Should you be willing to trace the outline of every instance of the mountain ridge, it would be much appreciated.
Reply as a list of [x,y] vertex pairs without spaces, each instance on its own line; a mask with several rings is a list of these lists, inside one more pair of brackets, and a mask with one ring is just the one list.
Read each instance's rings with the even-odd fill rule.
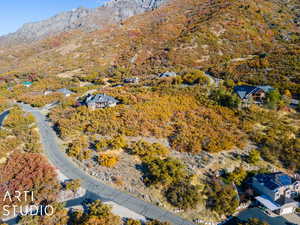
[[0,36],[0,46],[22,43],[28,43],[39,40],[49,36],[77,29],[88,32],[103,28],[107,25],[120,23],[121,22],[129,17],[157,8],[168,0],[113,0],[108,2],[107,2],[102,6],[92,9],[81,7],[54,15],[48,19],[35,22],[26,23],[15,32],[6,35]]

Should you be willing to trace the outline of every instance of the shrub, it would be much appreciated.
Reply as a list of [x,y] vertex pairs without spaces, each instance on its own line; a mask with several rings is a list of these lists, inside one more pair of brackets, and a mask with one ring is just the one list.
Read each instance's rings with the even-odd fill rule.
[[239,204],[236,191],[235,190],[232,185],[228,185],[222,184],[221,180],[213,179],[207,186],[205,190],[205,193],[207,197],[206,206],[210,209],[216,212],[220,215],[232,215],[235,211]]
[[167,222],[163,222],[156,220],[152,220],[154,221],[147,222],[146,225],[171,225],[171,223]]
[[258,150],[252,150],[249,154],[249,162],[253,164],[257,164],[259,162],[261,158],[260,153]]
[[141,157],[143,159],[157,157],[166,157],[168,154],[169,156],[170,151],[168,148],[158,143],[155,143],[151,144],[147,142],[140,140],[132,145],[131,149],[132,153],[137,155]]
[[89,143],[87,138],[83,136],[80,136],[78,139],[73,142],[69,144],[69,148],[67,150],[67,154],[72,157],[76,158],[79,160],[85,160],[89,158],[90,158],[91,152],[91,151],[86,149],[89,147]]
[[107,140],[103,139],[99,140],[98,140],[95,145],[96,150],[99,152],[104,150],[108,147],[108,143]]
[[200,201],[200,197],[198,192],[198,188],[196,186],[192,185],[187,182],[179,182],[170,186],[167,190],[165,194],[168,201],[172,205],[181,209],[195,208],[199,202]]
[[193,70],[183,75],[182,78],[181,77],[183,83],[192,85],[193,84],[197,84],[206,85],[210,83],[209,78],[204,75],[204,72],[197,70]]
[[128,219],[125,223],[125,225],[142,225],[142,223],[140,221],[131,219]]
[[234,93],[227,91],[224,87],[222,88],[223,87],[216,89],[211,92],[210,98],[217,102],[219,105],[230,108],[234,109],[238,108],[241,102],[240,98]]
[[104,225],[119,225],[121,224],[121,220],[119,216],[114,215],[112,212],[112,207],[102,203],[100,200],[97,200],[92,203],[88,205],[88,213],[82,214],[84,213],[79,213],[75,214],[73,219],[72,224],[79,224],[77,225],[85,224],[89,225],[87,224],[93,225],[91,224]]
[[156,158],[154,160],[147,162],[147,166],[148,172],[147,177],[145,180],[146,183],[152,185],[158,184],[162,185],[167,186],[173,183],[178,182],[187,178],[188,176],[187,172],[185,167],[179,160],[171,158],[163,159]]
[[66,187],[65,185],[66,190],[70,190],[75,193],[76,192],[77,192],[81,185],[81,183],[79,179],[74,179],[76,180],[73,180],[66,182]]
[[247,171],[244,170],[243,167],[236,167],[233,172],[229,173],[227,177],[228,181],[235,183],[237,185],[241,185],[247,176]]
[[120,135],[118,135],[114,137],[108,141],[108,146],[112,149],[118,149],[125,148],[127,146],[127,142],[124,136]]
[[115,154],[105,153],[100,153],[98,157],[98,161],[101,166],[110,167],[110,168],[115,167],[115,166],[117,163],[119,159]]

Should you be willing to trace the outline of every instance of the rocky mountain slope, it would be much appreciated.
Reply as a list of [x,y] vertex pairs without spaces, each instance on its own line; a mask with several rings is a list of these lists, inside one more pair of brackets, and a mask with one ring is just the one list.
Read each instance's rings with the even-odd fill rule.
[[158,8],[163,3],[167,0],[113,0],[106,3],[102,6],[95,9],[80,8],[58,14],[46,20],[25,24],[20,29],[13,33],[0,37],[0,45],[14,44],[22,42],[29,42],[41,39],[47,36],[76,29],[80,29],[84,31],[91,31],[103,28],[105,25],[118,23],[131,16]]
[[[113,66],[125,68],[133,76],[146,76],[168,70],[181,70],[187,68],[200,68],[204,70],[210,70],[218,77],[256,84],[269,84],[282,89],[289,89],[294,93],[300,92],[300,38],[298,2],[294,0],[270,0],[266,1],[254,0],[235,1],[231,0],[173,0],[156,10],[148,10],[157,7],[150,4],[143,7],[148,12],[128,18],[119,25],[113,25],[91,32],[83,32],[79,30],[73,30],[24,46],[19,46],[12,49],[0,49],[0,72],[8,71],[19,74],[33,72],[43,75],[55,75],[62,72],[79,70],[84,74],[90,74]],[[103,7],[110,8],[116,3],[114,1]],[[118,21],[125,17],[111,17]],[[95,10],[104,10],[100,8]]]

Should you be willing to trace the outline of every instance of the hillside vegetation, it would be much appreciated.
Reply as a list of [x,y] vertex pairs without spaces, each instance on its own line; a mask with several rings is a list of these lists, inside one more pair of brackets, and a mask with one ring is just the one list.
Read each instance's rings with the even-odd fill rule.
[[216,76],[254,83],[268,83],[281,88],[291,87],[294,93],[298,92],[299,61],[299,27],[297,23],[297,14],[296,1],[279,1],[271,0],[267,1],[255,0],[234,1],[230,0],[173,0],[169,4],[154,11],[132,17],[120,25],[115,25],[102,30],[89,33],[74,31],[55,36],[29,46],[17,46],[13,49],[2,50],[0,57],[0,67],[2,72],[9,71],[13,73],[35,72],[41,76],[74,70],[80,67],[85,75],[95,71],[107,74],[107,70],[112,64],[127,68],[133,75],[145,76],[167,69],[179,70],[186,67],[197,67],[214,72]]

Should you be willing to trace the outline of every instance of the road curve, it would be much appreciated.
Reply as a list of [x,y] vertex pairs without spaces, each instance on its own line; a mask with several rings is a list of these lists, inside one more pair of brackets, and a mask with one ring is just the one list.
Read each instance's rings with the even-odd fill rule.
[[9,109],[8,109],[4,111],[0,114],[0,127],[1,127],[4,120],[9,113]]
[[19,104],[23,109],[24,111],[32,113],[36,119],[37,123],[40,133],[41,137],[41,141],[44,148],[44,153],[53,164],[55,166],[64,174],[71,179],[80,179],[83,187],[89,192],[93,195],[97,195],[99,199],[106,200],[110,200],[148,218],[161,220],[170,222],[175,225],[195,225],[191,222],[183,219],[182,218],[163,209],[153,205],[126,193],[120,191],[100,182],[87,174],[81,169],[75,165],[67,155],[62,151],[58,142],[56,134],[53,129],[49,126],[47,122],[47,118],[38,110],[27,105],[23,104]]

